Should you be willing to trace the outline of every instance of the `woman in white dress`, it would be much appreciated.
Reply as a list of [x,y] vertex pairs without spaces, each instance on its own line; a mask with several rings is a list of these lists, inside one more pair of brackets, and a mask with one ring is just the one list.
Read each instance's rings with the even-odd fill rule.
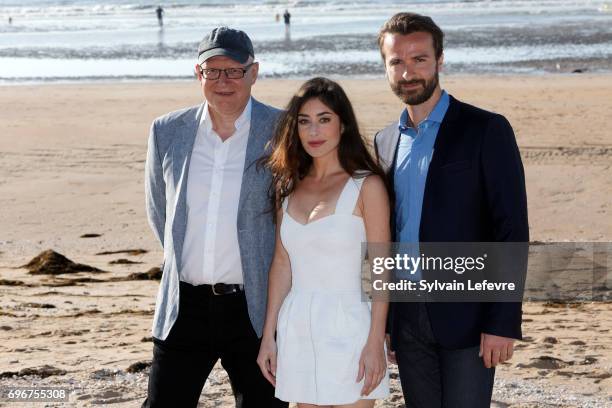
[[363,300],[361,289],[362,242],[388,242],[390,238],[388,197],[382,171],[371,157],[360,134],[354,112],[346,95],[338,84],[325,78],[315,78],[306,82],[292,99],[279,122],[268,163],[273,175],[272,192],[277,223],[276,248],[269,275],[267,314],[258,360],[262,373],[276,387],[275,396],[281,400],[298,403],[299,408],[316,407],[349,407],[372,408],[376,400],[388,396],[389,390],[385,344],[385,327],[388,303],[377,301],[371,304]]

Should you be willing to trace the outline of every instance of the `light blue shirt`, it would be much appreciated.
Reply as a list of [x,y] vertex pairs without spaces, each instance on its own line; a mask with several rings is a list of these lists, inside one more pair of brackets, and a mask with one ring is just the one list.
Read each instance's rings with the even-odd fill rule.
[[396,240],[405,243],[418,243],[424,193],[428,170],[433,155],[435,142],[440,126],[449,106],[449,95],[443,90],[441,97],[429,115],[415,127],[409,119],[408,111],[404,110],[398,123],[400,134],[394,178],[396,233]]

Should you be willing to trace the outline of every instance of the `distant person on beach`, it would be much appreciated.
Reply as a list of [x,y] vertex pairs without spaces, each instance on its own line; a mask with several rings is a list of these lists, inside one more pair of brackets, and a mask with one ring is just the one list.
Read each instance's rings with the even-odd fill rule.
[[163,19],[164,9],[163,9],[160,4],[156,9],[156,13],[158,21],[158,23],[160,27],[163,26]]
[[289,12],[289,10],[285,10],[285,14],[283,14],[283,20],[285,20],[285,41],[289,42],[290,40],[291,42],[291,15]]
[[[378,41],[388,80],[392,90],[405,106],[398,119],[375,135],[376,152],[382,166],[386,169],[394,207],[392,231],[397,242],[417,244],[421,242],[529,242],[529,234],[524,170],[512,128],[505,117],[461,102],[440,88],[439,75],[443,62],[443,33],[431,18],[413,13],[398,13],[387,21],[379,32]],[[512,358],[514,339],[521,339],[521,303],[418,303],[398,302],[391,305],[388,327],[391,357],[397,360],[406,408],[486,408],[490,407],[496,366]]]
[[8,24],[11,25],[13,20],[12,17],[8,17]]
[[276,209],[277,231],[275,251],[269,278],[269,300],[258,362],[263,373],[276,388],[276,396],[285,401],[298,403],[298,407],[322,406],[372,408],[376,399],[385,399],[389,394],[389,379],[385,349],[385,331],[388,303],[383,301],[368,303],[363,301],[361,288],[362,242],[386,243],[390,240],[389,219],[389,204],[383,172],[370,154],[362,137],[350,102],[340,85],[326,78],[314,78],[304,83],[292,98],[280,120],[273,141],[272,153],[268,163],[272,173],[272,207]]
[[226,27],[217,27],[204,37],[199,46],[195,71],[205,98],[202,104],[167,114],[154,121],[150,132],[145,170],[146,208],[149,222],[164,251],[163,273],[158,293],[153,323],[153,358],[149,377],[148,392],[143,407],[196,407],[203,387],[218,359],[228,374],[237,407],[287,407],[286,403],[274,398],[274,387],[266,381],[256,362],[262,335],[267,297],[268,274],[274,250],[275,234],[273,215],[269,211],[268,185],[271,175],[257,163],[264,154],[280,111],[251,97],[251,88],[257,80],[259,65],[255,60],[252,43],[246,33]]
[[278,22],[280,21],[280,14],[278,13],[276,13],[275,17],[275,21]]
[[285,33],[287,39],[290,35],[290,25],[291,15],[287,9],[286,9],[283,15],[284,22],[285,26]]

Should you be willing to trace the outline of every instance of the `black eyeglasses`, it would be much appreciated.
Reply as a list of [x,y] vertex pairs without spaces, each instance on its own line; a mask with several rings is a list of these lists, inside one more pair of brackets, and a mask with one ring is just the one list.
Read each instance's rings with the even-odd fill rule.
[[254,62],[242,68],[229,68],[225,69],[207,68],[201,68],[200,72],[203,75],[205,79],[212,80],[216,80],[220,78],[221,72],[224,72],[226,77],[229,79],[240,79],[244,77],[246,73],[255,63]]

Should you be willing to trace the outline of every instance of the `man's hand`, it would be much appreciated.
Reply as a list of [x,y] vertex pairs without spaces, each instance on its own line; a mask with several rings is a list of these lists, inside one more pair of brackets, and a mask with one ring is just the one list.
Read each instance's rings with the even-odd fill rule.
[[481,333],[481,339],[479,356],[483,358],[484,364],[486,368],[491,368],[512,358],[513,352],[514,339],[492,335],[491,334]]

